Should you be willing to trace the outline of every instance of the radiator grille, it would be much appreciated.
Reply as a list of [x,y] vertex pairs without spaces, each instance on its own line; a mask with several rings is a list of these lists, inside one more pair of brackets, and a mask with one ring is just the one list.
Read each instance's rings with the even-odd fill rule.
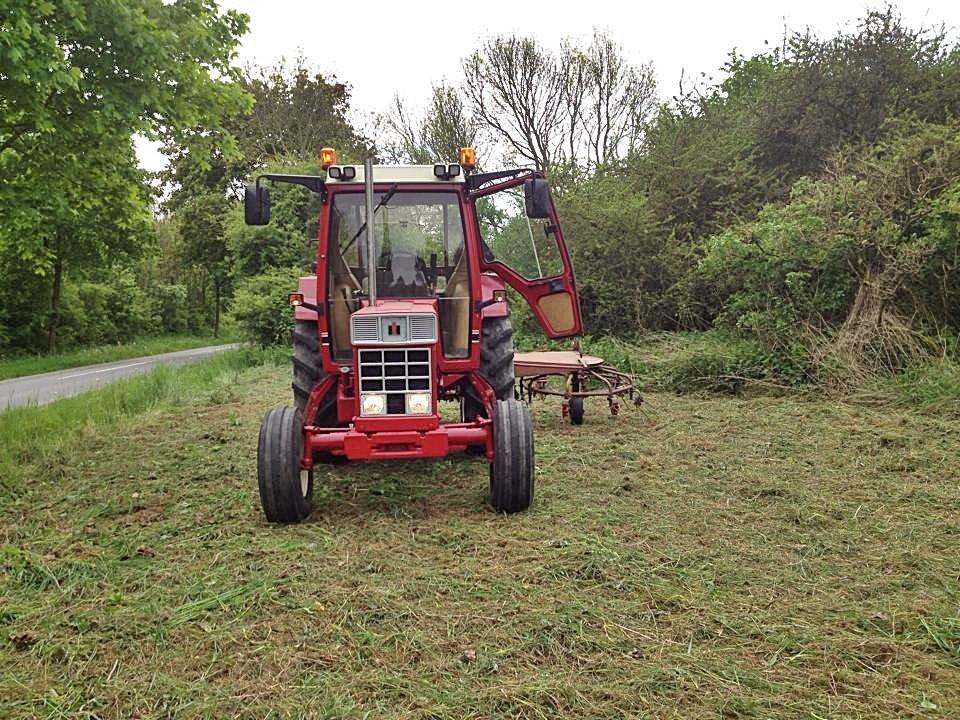
[[405,397],[406,392],[428,392],[431,388],[431,373],[430,350],[425,348],[399,348],[386,350],[359,350],[359,377],[361,393],[385,393],[387,397],[387,414],[404,414],[406,410]]

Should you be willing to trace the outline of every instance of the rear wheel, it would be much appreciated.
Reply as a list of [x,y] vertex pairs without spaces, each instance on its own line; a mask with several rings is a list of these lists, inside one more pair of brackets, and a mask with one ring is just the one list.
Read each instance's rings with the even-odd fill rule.
[[[490,384],[498,400],[512,399],[514,395],[515,378],[514,373],[514,353],[512,324],[509,316],[483,319],[481,329],[480,360],[479,374]],[[470,382],[465,380],[463,395],[461,401],[461,419],[465,422],[472,422],[478,414],[485,415],[484,405]]]
[[504,400],[514,397],[515,378],[514,373],[514,353],[512,324],[509,316],[486,318],[482,320],[480,356],[481,354],[480,373],[492,387],[498,400]]
[[492,422],[494,457],[490,469],[490,504],[496,512],[513,513],[527,509],[532,502],[534,491],[534,448],[532,422],[526,405],[512,398],[496,402]]
[[313,471],[301,469],[303,445],[303,424],[301,411],[286,406],[270,409],[264,416],[260,430],[258,446],[258,482],[262,507],[267,520],[271,522],[288,523],[301,521],[310,514],[312,507]]
[[[319,351],[318,330],[317,323],[313,320],[296,320],[293,336],[293,381],[292,385],[294,402],[301,414],[305,412],[306,405],[313,388],[327,376],[323,369]],[[332,427],[338,424],[336,408],[335,393],[331,392],[322,401],[315,418],[309,420],[322,427]]]

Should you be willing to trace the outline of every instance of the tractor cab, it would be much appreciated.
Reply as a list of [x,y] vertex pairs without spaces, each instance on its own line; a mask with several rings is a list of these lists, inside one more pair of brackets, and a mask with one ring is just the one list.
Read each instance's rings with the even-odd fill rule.
[[[533,494],[532,428],[526,407],[515,398],[512,332],[506,290],[508,286],[526,301],[549,339],[580,335],[581,319],[571,263],[544,173],[528,169],[476,172],[473,150],[465,147],[456,162],[422,166],[338,165],[334,151],[324,148],[320,158],[327,177],[265,174],[246,190],[245,213],[248,224],[267,224],[270,212],[269,182],[299,183],[321,196],[316,275],[302,277],[297,291],[288,295],[295,312],[293,383],[295,410],[267,414],[260,438],[277,436],[270,448],[261,447],[261,496],[269,520],[299,520],[308,506],[314,463],[340,458],[358,460],[441,456],[467,449],[486,456],[491,465],[491,505],[502,511],[526,509]],[[276,453],[297,454],[298,490],[280,491],[284,466]],[[456,423],[442,420],[439,401],[459,401],[460,413]],[[295,444],[278,452],[281,434]]]

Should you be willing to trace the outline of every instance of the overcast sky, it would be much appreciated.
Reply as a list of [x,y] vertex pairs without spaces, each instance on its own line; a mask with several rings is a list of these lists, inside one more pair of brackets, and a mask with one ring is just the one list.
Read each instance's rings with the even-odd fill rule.
[[[460,60],[489,35],[514,32],[532,35],[550,47],[557,47],[564,38],[587,38],[595,28],[605,31],[621,44],[630,60],[654,63],[661,96],[666,99],[676,94],[682,74],[691,81],[704,73],[715,78],[731,49],[748,55],[780,43],[786,26],[792,31],[809,27],[818,35],[832,35],[843,26],[848,28],[871,7],[882,7],[884,3],[843,0],[806,0],[802,2],[692,2],[681,0],[651,3],[592,0],[577,3],[522,0],[482,0],[477,3],[399,0],[384,2],[309,2],[302,0],[220,0],[221,7],[240,10],[250,16],[250,29],[240,47],[240,62],[268,65],[301,53],[320,70],[352,85],[355,124],[362,125],[371,114],[386,110],[395,92],[417,107],[425,103],[432,84],[440,80],[460,81]],[[960,1],[918,0],[900,5],[904,17],[913,27],[946,25],[955,39],[960,25]],[[149,169],[159,169],[163,157],[141,143],[141,163]]]

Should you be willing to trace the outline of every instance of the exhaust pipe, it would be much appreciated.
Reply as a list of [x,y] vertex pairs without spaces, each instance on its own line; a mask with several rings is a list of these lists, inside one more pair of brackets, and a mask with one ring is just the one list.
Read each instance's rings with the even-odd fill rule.
[[366,238],[368,265],[368,292],[369,302],[371,307],[376,303],[377,295],[377,284],[376,280],[377,264],[375,257],[375,242],[373,196],[373,162],[370,157],[364,160],[364,170],[366,225]]

